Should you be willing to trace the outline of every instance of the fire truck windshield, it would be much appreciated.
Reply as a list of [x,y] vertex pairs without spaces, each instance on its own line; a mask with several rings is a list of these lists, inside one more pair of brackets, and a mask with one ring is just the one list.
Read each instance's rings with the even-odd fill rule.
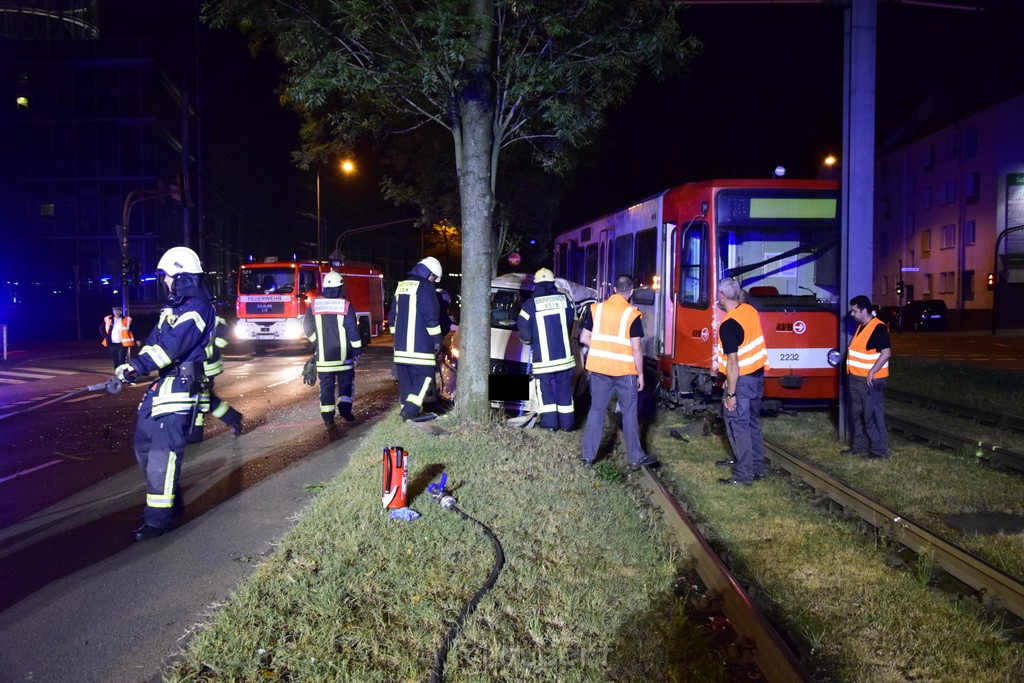
[[294,268],[243,268],[240,274],[239,287],[239,294],[247,295],[260,294],[290,294],[294,292],[296,274]]

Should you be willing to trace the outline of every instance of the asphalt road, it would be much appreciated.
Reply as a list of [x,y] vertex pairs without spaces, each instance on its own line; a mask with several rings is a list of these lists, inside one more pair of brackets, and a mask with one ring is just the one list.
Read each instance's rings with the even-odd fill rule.
[[275,546],[316,492],[308,488],[333,479],[343,468],[363,433],[395,404],[389,346],[371,345],[357,368],[355,412],[358,420],[326,431],[320,418],[316,390],[301,384],[301,367],[307,355],[299,348],[253,357],[229,357],[224,374],[217,381],[217,392],[245,414],[245,431],[237,439],[215,419],[204,441],[187,452],[181,478],[187,513],[172,533],[149,542],[134,544],[129,534],[139,523],[145,489],[130,446],[135,412],[142,388],[129,389],[119,394],[85,393],[26,412],[19,412],[110,377],[111,368],[103,350],[68,344],[17,355],[0,366],[0,417],[3,445],[0,449],[0,681],[160,681],[160,672],[194,628]]

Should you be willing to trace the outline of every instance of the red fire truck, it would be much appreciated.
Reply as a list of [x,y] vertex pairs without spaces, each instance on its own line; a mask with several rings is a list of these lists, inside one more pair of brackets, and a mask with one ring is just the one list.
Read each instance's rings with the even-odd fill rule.
[[275,258],[267,258],[263,262],[243,264],[239,270],[237,288],[235,338],[241,341],[270,342],[298,340],[303,337],[301,320],[313,297],[320,295],[324,275],[333,270],[343,274],[343,294],[354,306],[360,329],[364,337],[378,336],[384,323],[383,290],[382,275],[378,269],[366,263],[352,262],[338,266],[325,261],[280,261]]

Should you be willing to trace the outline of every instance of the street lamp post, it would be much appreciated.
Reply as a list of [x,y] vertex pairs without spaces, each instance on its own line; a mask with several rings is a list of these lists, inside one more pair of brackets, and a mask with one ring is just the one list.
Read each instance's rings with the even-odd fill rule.
[[[319,260],[322,258],[322,235],[321,204],[321,175],[319,170],[317,170],[316,177],[316,212],[317,244],[316,259]],[[356,167],[353,161],[349,159],[345,159],[339,162],[339,167],[342,172],[347,175],[353,173]]]

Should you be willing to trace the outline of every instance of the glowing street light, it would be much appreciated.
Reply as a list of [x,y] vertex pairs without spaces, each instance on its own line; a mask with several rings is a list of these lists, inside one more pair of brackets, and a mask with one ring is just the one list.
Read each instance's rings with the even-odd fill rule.
[[824,159],[824,163],[828,168],[833,166],[837,163],[837,159],[834,155],[830,154]]

